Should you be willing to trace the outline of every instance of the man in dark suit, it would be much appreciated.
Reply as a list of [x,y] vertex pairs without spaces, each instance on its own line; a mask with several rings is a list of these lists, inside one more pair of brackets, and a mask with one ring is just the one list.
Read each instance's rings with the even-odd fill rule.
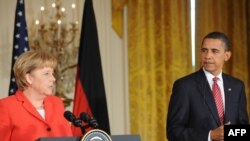
[[[167,138],[171,141],[224,141],[224,124],[247,124],[249,123],[245,90],[244,83],[240,80],[222,72],[223,64],[230,59],[231,55],[231,50],[230,52],[231,45],[230,41],[225,34],[218,32],[211,32],[203,38],[201,49],[201,58],[202,68],[196,72],[175,81],[173,86],[172,95],[170,100],[167,121]],[[217,92],[217,98],[213,95]],[[212,80],[216,77],[216,82]]]

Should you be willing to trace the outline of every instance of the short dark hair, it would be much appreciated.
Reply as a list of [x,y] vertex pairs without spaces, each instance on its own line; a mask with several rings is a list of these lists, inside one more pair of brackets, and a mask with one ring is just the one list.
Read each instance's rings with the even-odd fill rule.
[[219,39],[225,43],[226,48],[225,48],[228,52],[230,50],[232,45],[231,46],[231,42],[230,39],[227,37],[228,36],[221,32],[211,32],[209,33],[204,37],[202,42],[204,42],[205,39],[210,38],[215,39]]

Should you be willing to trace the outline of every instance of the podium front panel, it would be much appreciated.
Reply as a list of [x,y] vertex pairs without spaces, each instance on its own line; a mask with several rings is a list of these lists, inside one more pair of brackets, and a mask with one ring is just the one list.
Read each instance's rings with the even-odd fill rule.
[[[112,141],[141,141],[140,138],[140,136],[138,135],[111,135],[111,137]],[[80,141],[80,137],[42,137],[44,138],[40,138],[35,141]]]
[[138,135],[111,135],[111,137],[112,141],[140,141],[140,136]]
[[44,138],[40,138],[35,141],[79,141],[80,139],[80,137],[42,137]]

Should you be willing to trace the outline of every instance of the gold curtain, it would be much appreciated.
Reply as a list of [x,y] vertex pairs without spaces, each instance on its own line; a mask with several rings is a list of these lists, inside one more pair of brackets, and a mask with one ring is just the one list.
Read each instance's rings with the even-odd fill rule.
[[[232,41],[232,49],[233,55],[229,62],[227,62],[225,68],[224,66],[224,71],[234,76],[239,78],[245,82],[248,101],[248,111],[250,111],[250,106],[249,108],[250,103],[249,90],[250,83],[249,78],[250,69],[249,64],[250,63],[249,56],[249,26],[250,26],[247,20],[250,18],[249,11],[250,8],[248,0],[197,0],[196,7],[196,17],[197,15],[196,22],[196,47],[197,55],[199,52],[202,38],[209,32],[214,31],[220,31],[226,33]],[[197,57],[197,63],[198,65],[200,61],[198,55]],[[197,65],[197,68],[201,66]]]
[[113,28],[116,32],[118,36],[122,38],[123,36],[123,9],[125,5],[126,5],[128,0],[112,0],[112,24]]
[[130,105],[130,120],[132,134],[140,134],[142,141],[162,141],[166,140],[166,122],[167,110],[173,82],[174,80],[191,72],[192,71],[191,60],[191,49],[189,0],[128,0],[128,34],[129,74],[129,83]]

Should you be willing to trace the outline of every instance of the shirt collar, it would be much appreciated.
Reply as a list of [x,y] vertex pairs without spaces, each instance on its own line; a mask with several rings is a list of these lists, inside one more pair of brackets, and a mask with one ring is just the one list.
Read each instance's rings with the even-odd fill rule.
[[[206,76],[209,81],[212,81],[215,76],[209,72],[207,71],[203,68],[203,70]],[[222,76],[222,69],[221,72],[215,77],[218,77],[218,80],[222,82],[223,81]]]

